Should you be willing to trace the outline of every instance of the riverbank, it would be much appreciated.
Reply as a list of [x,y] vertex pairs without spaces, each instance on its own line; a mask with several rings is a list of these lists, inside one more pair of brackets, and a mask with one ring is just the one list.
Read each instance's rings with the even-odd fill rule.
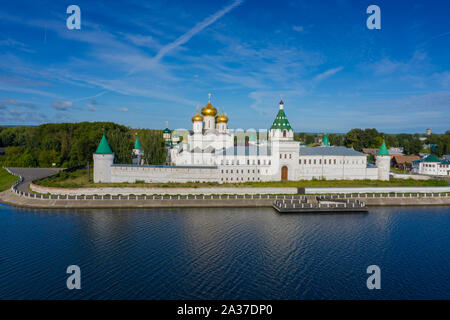
[[[241,208],[272,207],[273,203],[276,199],[290,199],[297,196],[293,195],[240,196],[238,195],[212,196],[140,196],[104,197],[96,196],[81,198],[83,197],[68,197],[64,198],[57,196],[50,198],[41,198],[37,195],[30,197],[23,196],[16,193],[11,190],[8,190],[0,193],[0,202],[16,206],[32,208],[51,209],[63,209],[72,208],[76,209],[103,208],[213,208],[236,207]],[[413,196],[412,194],[372,194],[372,197],[366,194],[362,194],[359,196],[348,195],[349,198],[361,200],[369,206],[450,206],[450,194],[417,194]],[[344,195],[339,195],[338,197],[344,197]]]
[[[240,187],[236,188],[219,186],[214,186],[198,188],[139,188],[133,187],[113,188],[109,187],[85,188],[60,188],[40,186],[32,183],[34,179],[53,174],[56,172],[49,169],[12,169],[6,169],[19,179],[10,189],[0,193],[0,202],[22,207],[54,209],[67,208],[181,208],[189,207],[208,208],[235,207],[247,208],[262,207],[272,207],[274,201],[281,199],[295,199],[304,194],[310,196],[321,194],[328,194],[337,199],[358,199],[364,202],[369,206],[384,206],[407,205],[421,206],[442,205],[450,205],[450,186],[420,187],[341,187],[322,188],[266,187]],[[35,192],[29,192],[28,187]]]

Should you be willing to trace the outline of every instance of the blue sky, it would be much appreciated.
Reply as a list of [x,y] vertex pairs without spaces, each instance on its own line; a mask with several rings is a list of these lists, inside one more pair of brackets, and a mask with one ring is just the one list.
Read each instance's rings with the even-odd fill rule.
[[[48,1],[15,1],[2,2],[0,12],[0,124],[38,124],[50,122],[112,121],[137,128],[163,128],[167,119],[171,128],[189,128],[197,104],[204,107],[211,92],[213,105],[219,109],[223,106],[230,120],[230,128],[269,128],[276,114],[281,93],[285,104],[285,111],[295,131],[330,132],[345,132],[352,128],[374,127],[383,132],[423,132],[429,126],[435,133],[450,130],[450,21],[448,17],[450,1],[365,1],[347,0],[325,1],[271,1],[249,0],[207,1]],[[81,30],[68,30],[66,26],[66,9],[71,3],[81,7]],[[366,9],[371,3],[381,7],[381,30],[369,30],[366,26]]]

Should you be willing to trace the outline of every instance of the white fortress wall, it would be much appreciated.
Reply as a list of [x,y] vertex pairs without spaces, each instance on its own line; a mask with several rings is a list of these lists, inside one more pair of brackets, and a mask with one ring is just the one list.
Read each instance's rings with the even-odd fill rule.
[[113,165],[111,168],[111,182],[129,182],[133,183],[137,181],[154,182],[219,182],[219,171],[217,167],[208,167],[204,166],[200,167],[190,166],[146,166],[124,165]]
[[423,193],[446,193],[450,192],[450,187],[446,186],[440,187],[328,187],[320,188],[322,187],[305,188],[305,194],[332,194],[365,193]]

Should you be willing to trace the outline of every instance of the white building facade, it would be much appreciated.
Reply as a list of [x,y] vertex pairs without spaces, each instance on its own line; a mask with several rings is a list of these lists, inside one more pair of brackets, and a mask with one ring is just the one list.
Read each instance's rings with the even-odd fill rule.
[[[185,182],[189,181],[229,183],[256,181],[278,181],[319,179],[334,180],[376,179],[389,180],[390,157],[384,143],[377,158],[376,166],[368,166],[366,155],[353,149],[339,146],[330,146],[326,134],[321,147],[308,147],[300,146],[300,142],[294,140],[294,132],[285,114],[283,100],[280,101],[278,113],[269,130],[257,133],[259,138],[255,138],[256,132],[232,132],[228,127],[228,117],[223,111],[220,116],[211,102],[211,96],[207,104],[192,117],[192,130],[187,133],[182,142],[168,146],[168,166],[124,165],[110,163],[109,169],[104,167],[107,163],[103,162],[96,167],[101,166],[102,177],[97,176],[97,181],[130,182],[141,180],[148,182]],[[94,163],[98,157],[97,152],[94,156]],[[178,173],[173,173],[176,168]],[[96,177],[94,172],[94,182]]]
[[450,176],[450,161],[445,160],[447,159],[442,160],[433,155],[430,155],[420,160],[413,161],[414,168],[414,172],[425,175],[436,176]]

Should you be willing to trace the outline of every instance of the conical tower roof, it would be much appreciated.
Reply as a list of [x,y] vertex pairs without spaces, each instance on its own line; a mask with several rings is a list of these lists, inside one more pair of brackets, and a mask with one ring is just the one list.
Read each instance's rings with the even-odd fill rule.
[[325,146],[330,146],[329,138],[328,138],[326,133],[325,133],[323,138],[322,141],[322,145]]
[[379,150],[378,155],[382,155],[389,156],[389,153],[385,143],[385,138],[383,138],[383,142]]
[[270,129],[279,129],[284,130],[284,129],[288,130],[292,130],[292,129],[289,122],[283,109],[280,108],[276,117]]
[[141,149],[141,147],[138,137],[136,136],[135,144],[134,145],[134,149]]
[[113,153],[108,142],[106,138],[106,137],[104,132],[101,140],[95,153],[98,154],[113,154]]

